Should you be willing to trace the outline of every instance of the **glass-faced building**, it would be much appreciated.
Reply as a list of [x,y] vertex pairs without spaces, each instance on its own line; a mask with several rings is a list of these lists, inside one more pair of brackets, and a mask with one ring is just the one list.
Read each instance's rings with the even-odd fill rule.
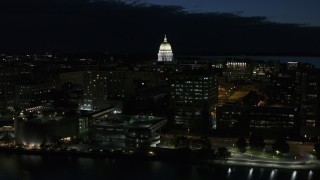
[[175,110],[175,124],[187,128],[193,128],[200,124],[205,114],[209,113],[217,103],[218,87],[216,75],[212,72],[208,71],[195,70],[193,71],[186,71],[174,74],[173,81],[171,85],[171,97],[173,109]]

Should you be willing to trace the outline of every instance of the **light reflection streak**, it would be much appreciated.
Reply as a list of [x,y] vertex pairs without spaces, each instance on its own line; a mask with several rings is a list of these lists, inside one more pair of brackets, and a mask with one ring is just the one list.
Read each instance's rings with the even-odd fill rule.
[[311,180],[313,176],[313,171],[310,170],[308,176],[308,180]]
[[292,173],[291,180],[295,180],[297,175],[297,171],[295,171]]
[[253,169],[252,167],[249,171],[248,178],[249,179],[251,179],[253,174]]
[[231,168],[229,168],[227,174],[228,172],[227,177],[228,179],[231,175],[231,171],[232,172]]
[[277,170],[275,169],[274,171],[273,169],[270,175],[269,180],[271,180],[275,179]]

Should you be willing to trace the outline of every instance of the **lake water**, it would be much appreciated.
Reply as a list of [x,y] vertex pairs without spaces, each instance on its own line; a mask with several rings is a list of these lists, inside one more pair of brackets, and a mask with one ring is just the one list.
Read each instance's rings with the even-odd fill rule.
[[240,180],[257,179],[263,179],[267,180],[276,179],[282,180],[289,179],[301,179],[305,180],[312,179],[316,180],[320,179],[320,172],[315,171],[303,170],[296,171],[292,170],[261,168],[239,167],[218,166],[216,167],[207,167],[196,165],[185,164],[177,162],[147,161],[149,160],[137,161],[102,158],[103,159],[83,158],[53,157],[30,155],[9,155],[0,153],[0,180],[5,180],[10,179],[14,180],[18,179],[35,180],[41,179],[56,180],[67,180],[102,179],[152,180],[177,180],[190,180],[197,179],[201,180],[224,179]]

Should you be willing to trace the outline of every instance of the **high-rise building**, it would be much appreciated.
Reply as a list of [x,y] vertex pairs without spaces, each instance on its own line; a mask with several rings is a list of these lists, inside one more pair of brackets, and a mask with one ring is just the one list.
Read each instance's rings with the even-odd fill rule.
[[223,71],[223,75],[226,79],[228,81],[250,81],[251,79],[251,74],[252,70],[251,63],[250,63],[246,60],[227,60],[225,63]]
[[158,62],[171,63],[173,62],[173,55],[171,45],[168,43],[166,35],[165,34],[164,41],[160,46],[158,56]]
[[319,127],[319,111],[320,97],[319,99],[320,86],[319,79],[320,75],[319,71],[315,70],[311,71],[310,69],[307,73],[306,79],[303,88],[301,108],[303,114],[302,115],[302,125],[304,125],[308,127]]
[[277,75],[280,70],[280,61],[274,60],[270,60],[268,61],[256,61],[252,62],[252,80],[265,81],[263,82],[270,81],[271,77]]
[[79,85],[81,90],[83,94],[82,102],[78,102],[79,108],[83,110],[96,110],[105,108],[107,99],[107,89],[108,81],[107,77],[109,77],[109,76],[108,72],[104,71],[78,71],[74,72],[70,72],[62,73],[60,75],[60,82],[62,86],[65,83],[71,83],[75,85]]
[[209,111],[213,110],[217,102],[218,90],[217,77],[213,72],[209,71],[197,71],[186,71],[177,73],[174,75],[173,82],[171,85],[171,93],[172,105],[175,112],[175,124],[188,128],[192,128],[202,124],[202,121],[209,122],[209,118],[204,119],[209,112]]

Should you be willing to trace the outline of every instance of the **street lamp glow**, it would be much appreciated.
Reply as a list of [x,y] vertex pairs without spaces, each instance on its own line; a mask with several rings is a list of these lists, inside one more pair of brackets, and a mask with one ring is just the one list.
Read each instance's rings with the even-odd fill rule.
[[156,154],[152,151],[149,151],[148,154],[150,156],[154,156]]

